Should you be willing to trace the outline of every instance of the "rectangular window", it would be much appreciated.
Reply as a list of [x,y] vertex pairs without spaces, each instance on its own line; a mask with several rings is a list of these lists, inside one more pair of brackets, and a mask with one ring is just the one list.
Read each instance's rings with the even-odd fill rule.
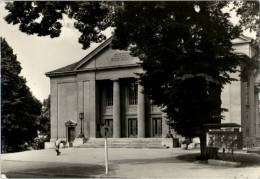
[[131,84],[130,82],[128,89],[128,93],[129,105],[136,105],[137,103],[137,84],[136,82],[132,82]]
[[129,118],[128,121],[128,137],[133,138],[137,137],[137,119],[135,118]]
[[162,119],[160,118],[152,118],[152,136],[155,137],[161,137],[162,135]]
[[105,106],[113,106],[113,89],[112,85],[108,85],[108,88],[106,89],[105,98]]
[[258,106],[260,110],[260,91],[258,94],[258,102],[259,106]]
[[249,105],[249,82],[246,82],[245,93],[245,104],[248,105]]

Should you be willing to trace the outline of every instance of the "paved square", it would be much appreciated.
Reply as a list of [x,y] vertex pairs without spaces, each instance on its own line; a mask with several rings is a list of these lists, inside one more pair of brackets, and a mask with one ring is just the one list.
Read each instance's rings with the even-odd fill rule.
[[[32,178],[41,177],[116,177],[123,178],[127,177],[134,178],[139,178],[143,177],[152,178],[255,178],[259,179],[260,175],[260,164],[248,167],[240,167],[236,168],[228,167],[214,166],[198,162],[184,160],[180,160],[181,156],[200,152],[197,150],[183,150],[179,148],[173,149],[139,149],[117,148],[109,148],[109,172],[108,176],[103,175],[105,171],[104,164],[104,148],[68,148],[66,149],[61,149],[62,154],[60,156],[56,156],[54,149],[50,149],[34,151],[29,151],[10,154],[2,154],[1,158],[2,162],[2,173],[6,174],[9,177],[34,177]],[[249,154],[253,157],[260,157],[258,154]]]

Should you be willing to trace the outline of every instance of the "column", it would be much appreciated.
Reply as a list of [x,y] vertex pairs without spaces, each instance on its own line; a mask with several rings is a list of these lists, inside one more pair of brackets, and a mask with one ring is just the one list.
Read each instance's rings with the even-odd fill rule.
[[253,145],[255,143],[256,131],[255,132],[256,128],[256,120],[255,122],[256,118],[255,113],[256,112],[255,108],[254,87],[255,89],[254,82],[254,77],[252,74],[249,79],[249,127],[250,127],[249,129],[251,145]]
[[115,80],[113,80],[113,137],[116,138],[120,138],[121,131],[120,116],[120,89],[119,80],[117,79]]
[[138,132],[138,138],[144,138],[145,136],[145,96],[143,92],[143,86],[138,83],[138,91],[137,98],[138,102],[137,109],[138,125],[137,124]]
[[167,125],[167,121],[168,117],[166,113],[164,112],[162,112],[162,137],[164,137],[164,139],[167,135],[169,131],[169,125]]

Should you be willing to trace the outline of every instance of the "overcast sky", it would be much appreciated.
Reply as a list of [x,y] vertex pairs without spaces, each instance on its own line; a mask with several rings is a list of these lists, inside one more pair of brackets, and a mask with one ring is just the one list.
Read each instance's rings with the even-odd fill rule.
[[59,38],[52,39],[49,37],[39,37],[35,35],[28,35],[19,31],[18,26],[11,25],[6,23],[2,18],[8,13],[4,8],[5,3],[0,2],[0,36],[4,37],[9,44],[13,49],[15,54],[17,55],[17,59],[21,64],[22,70],[21,75],[25,77],[27,81],[27,84],[30,88],[34,96],[40,100],[47,98],[50,92],[50,85],[49,78],[45,76],[45,73],[70,64],[80,60],[92,49],[87,50],[83,50],[81,44],[78,43],[78,38],[80,34],[76,29],[72,28],[73,24],[67,20],[62,21],[67,25],[62,28],[62,32]]
[[[94,48],[86,50],[82,50],[82,46],[78,42],[78,38],[80,34],[77,30],[71,27],[73,26],[72,22],[67,19],[63,20],[65,27],[62,28],[62,32],[59,38],[52,39],[48,37],[39,37],[35,35],[28,35],[19,31],[18,26],[10,25],[6,23],[2,18],[8,13],[4,8],[5,3],[1,1],[0,4],[0,36],[4,37],[11,47],[13,48],[14,52],[17,56],[17,60],[21,63],[22,69],[21,75],[25,77],[27,81],[27,84],[30,88],[34,96],[40,100],[47,98],[50,92],[50,85],[49,78],[45,76],[45,73],[70,64],[80,60],[88,53]],[[254,36],[254,34],[246,33],[245,35]]]

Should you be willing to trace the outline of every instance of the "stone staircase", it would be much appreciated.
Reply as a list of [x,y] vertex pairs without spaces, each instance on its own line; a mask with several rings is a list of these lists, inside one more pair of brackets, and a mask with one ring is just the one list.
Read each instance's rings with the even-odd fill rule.
[[[166,147],[162,145],[162,138],[109,138],[107,139],[108,147],[111,148],[164,148]],[[103,138],[91,138],[83,144],[76,147],[85,148],[103,148],[105,139]]]

